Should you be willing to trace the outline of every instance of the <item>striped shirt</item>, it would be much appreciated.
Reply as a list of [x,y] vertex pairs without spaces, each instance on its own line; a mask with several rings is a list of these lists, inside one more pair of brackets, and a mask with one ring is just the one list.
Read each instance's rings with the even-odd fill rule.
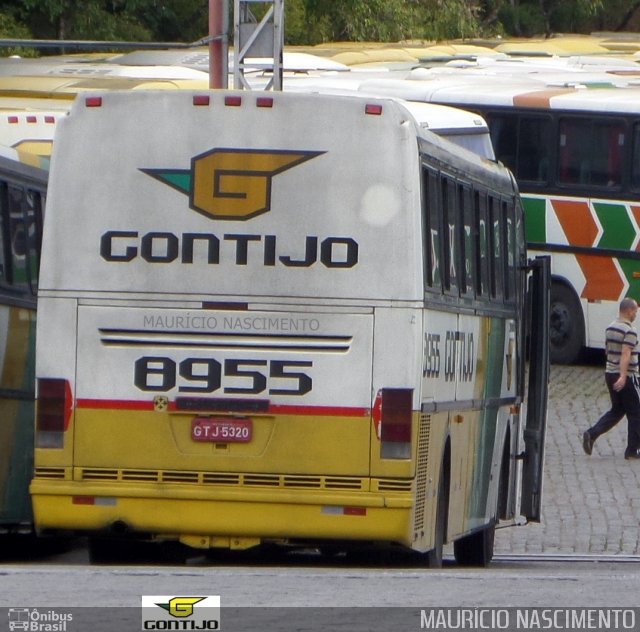
[[620,361],[623,345],[631,346],[631,356],[628,369],[628,375],[638,375],[638,338],[637,333],[631,322],[625,320],[617,319],[610,324],[606,330],[606,373],[620,373]]

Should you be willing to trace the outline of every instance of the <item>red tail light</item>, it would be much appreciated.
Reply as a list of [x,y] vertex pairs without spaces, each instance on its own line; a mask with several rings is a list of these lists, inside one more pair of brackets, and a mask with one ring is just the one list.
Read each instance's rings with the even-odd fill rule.
[[398,458],[405,459],[411,457],[411,444],[413,411],[412,407],[413,389],[391,388],[383,388],[378,392],[373,414],[379,418],[374,420],[379,428],[379,435],[381,442],[381,458]]
[[69,427],[72,410],[72,401],[71,388],[69,382],[63,379],[38,379],[38,387],[36,425],[36,447],[43,448],[62,448],[64,444],[64,433]]

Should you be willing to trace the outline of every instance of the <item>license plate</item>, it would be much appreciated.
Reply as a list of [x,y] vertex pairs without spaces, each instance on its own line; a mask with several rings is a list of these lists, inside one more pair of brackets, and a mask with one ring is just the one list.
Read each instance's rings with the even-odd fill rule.
[[239,443],[250,442],[252,439],[253,424],[251,419],[241,418],[227,418],[195,417],[192,422],[192,437],[193,441],[207,442],[228,443],[235,442]]

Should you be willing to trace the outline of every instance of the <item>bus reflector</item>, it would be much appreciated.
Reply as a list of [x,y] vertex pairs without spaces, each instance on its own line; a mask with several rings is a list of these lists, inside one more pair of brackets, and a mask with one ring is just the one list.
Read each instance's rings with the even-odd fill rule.
[[17,116],[9,116],[8,118],[8,122],[11,124],[16,124],[20,121],[19,120]]
[[240,96],[226,96],[224,101],[226,106],[240,106],[242,102],[242,100]]
[[269,97],[258,97],[256,101],[257,108],[258,107],[265,107],[269,108],[273,107],[273,98]]
[[63,379],[38,379],[38,386],[36,425],[36,432],[35,443],[38,448],[64,448],[64,433],[69,427],[72,409],[72,401],[71,388],[69,382]]
[[382,113],[382,105],[378,104],[366,104],[365,109],[365,113],[371,115],[381,115]]
[[321,506],[321,514],[337,515],[360,516],[367,516],[367,507],[343,506]]
[[102,97],[88,97],[85,99],[85,103],[86,107],[101,107],[102,105]]
[[107,497],[85,496],[72,496],[72,504],[78,505],[103,506],[114,506],[118,503],[115,497]]
[[408,459],[411,455],[412,422],[413,416],[412,404],[413,396],[413,389],[397,388],[382,388],[376,397],[375,414],[379,416],[379,434],[381,441],[381,458]]
[[208,106],[210,103],[210,99],[209,95],[194,95],[193,98],[193,105],[196,106]]

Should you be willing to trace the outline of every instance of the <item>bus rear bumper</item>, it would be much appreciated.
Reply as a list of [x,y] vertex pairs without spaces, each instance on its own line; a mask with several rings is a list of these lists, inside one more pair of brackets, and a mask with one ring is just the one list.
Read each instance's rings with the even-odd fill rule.
[[62,532],[127,535],[146,534],[158,539],[172,539],[201,548],[221,546],[234,548],[234,542],[255,542],[278,540],[341,540],[387,542],[411,547],[413,505],[410,492],[388,496],[368,492],[356,493],[330,493],[322,491],[254,490],[240,494],[236,491],[196,492],[175,486],[120,485],[117,494],[99,485],[80,484],[67,481],[43,481],[33,480],[31,487],[36,529],[40,532]]

